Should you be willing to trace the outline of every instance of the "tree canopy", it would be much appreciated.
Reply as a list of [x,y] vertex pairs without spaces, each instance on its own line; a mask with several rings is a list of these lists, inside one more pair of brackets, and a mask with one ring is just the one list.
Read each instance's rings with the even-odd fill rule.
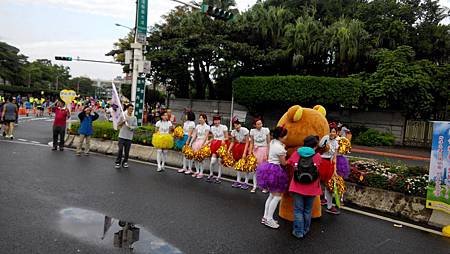
[[[435,0],[309,0],[305,1],[283,0],[267,0],[258,2],[247,11],[239,13],[235,8],[235,1],[206,1],[209,4],[236,12],[235,18],[230,21],[216,20],[190,8],[178,7],[163,17],[163,22],[153,26],[147,39],[148,43],[146,58],[152,61],[151,80],[154,84],[162,84],[177,97],[205,99],[231,99],[233,79],[243,76],[297,75],[345,78],[351,76],[362,80],[364,85],[361,107],[394,108],[410,112],[412,108],[429,112],[434,110],[439,99],[447,100],[447,91],[439,95],[432,89],[448,90],[448,81],[439,77],[448,77],[450,58],[450,26],[441,22],[449,16],[449,10],[444,8]],[[398,94],[406,91],[421,93],[399,102]],[[118,42],[116,49],[126,49],[124,43]],[[423,105],[413,104],[412,100],[424,100]],[[440,78],[442,84],[436,86]]]

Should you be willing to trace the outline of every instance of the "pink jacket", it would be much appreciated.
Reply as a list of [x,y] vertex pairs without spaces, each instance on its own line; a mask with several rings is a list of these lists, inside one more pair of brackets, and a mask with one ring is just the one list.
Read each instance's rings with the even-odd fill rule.
[[[322,194],[322,190],[320,184],[320,176],[317,180],[311,183],[307,184],[303,184],[296,182],[292,177],[291,182],[289,188],[289,192],[291,192],[307,196],[315,196],[320,195]],[[295,164],[297,163],[300,157],[301,156],[297,153],[299,152],[294,152],[290,157],[287,163],[291,164],[294,168],[296,168]],[[313,156],[313,160],[317,167],[318,169],[321,161],[321,157],[319,153],[317,153]]]

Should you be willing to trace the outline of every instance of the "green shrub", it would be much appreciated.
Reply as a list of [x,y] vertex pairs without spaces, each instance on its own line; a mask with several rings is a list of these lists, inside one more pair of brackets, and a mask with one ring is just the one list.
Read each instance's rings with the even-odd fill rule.
[[361,133],[355,138],[354,143],[356,144],[368,146],[390,146],[394,145],[395,141],[395,137],[390,133],[382,133],[376,130],[372,129],[368,129],[367,131]]
[[[94,132],[92,136],[94,138],[100,138],[108,140],[118,140],[118,136],[119,132],[118,130],[114,130],[112,122],[106,121],[93,121],[93,128]],[[146,145],[151,145],[152,136],[155,130],[154,126],[148,125],[139,127],[135,130],[133,138],[133,142],[136,143]],[[71,125],[70,132],[72,134],[78,134],[78,129],[81,123],[77,122],[73,122]]]
[[247,106],[250,110],[269,105],[288,106],[295,104],[300,104],[304,106],[312,106],[319,104],[326,106],[341,106],[339,105],[349,106],[357,104],[361,94],[361,83],[359,79],[353,78],[341,78],[308,76],[269,76],[267,77],[242,77],[233,81],[233,94],[237,103]]

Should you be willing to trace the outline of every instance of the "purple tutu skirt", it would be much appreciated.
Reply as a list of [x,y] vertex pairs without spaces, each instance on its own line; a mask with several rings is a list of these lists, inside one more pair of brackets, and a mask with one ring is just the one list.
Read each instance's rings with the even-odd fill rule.
[[259,188],[268,190],[270,192],[284,193],[288,190],[289,184],[289,178],[287,173],[280,165],[264,162],[257,167],[256,171],[257,183]]
[[336,164],[337,174],[345,179],[347,179],[350,174],[350,165],[348,160],[345,156],[341,155],[337,155],[337,162]]

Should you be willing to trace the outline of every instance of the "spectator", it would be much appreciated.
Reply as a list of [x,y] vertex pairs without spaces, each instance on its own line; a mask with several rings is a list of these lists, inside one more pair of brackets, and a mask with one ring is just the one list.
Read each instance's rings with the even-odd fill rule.
[[[64,106],[64,102],[60,101],[58,101],[55,108],[54,109],[55,116],[53,124],[53,151],[56,151],[59,143],[59,148],[61,152],[62,151],[64,150],[64,142],[65,138],[66,126],[67,119],[71,118],[70,117],[70,113],[69,110],[65,107]],[[59,138],[59,142],[58,141],[58,136]]]
[[93,121],[97,120],[99,116],[96,112],[92,112],[92,108],[88,106],[85,106],[82,113],[81,111],[78,116],[80,120],[80,127],[78,131],[80,135],[80,139],[79,144],[76,153],[80,157],[83,146],[84,141],[86,141],[85,151],[85,155],[89,155],[90,143],[90,139],[93,133]]

